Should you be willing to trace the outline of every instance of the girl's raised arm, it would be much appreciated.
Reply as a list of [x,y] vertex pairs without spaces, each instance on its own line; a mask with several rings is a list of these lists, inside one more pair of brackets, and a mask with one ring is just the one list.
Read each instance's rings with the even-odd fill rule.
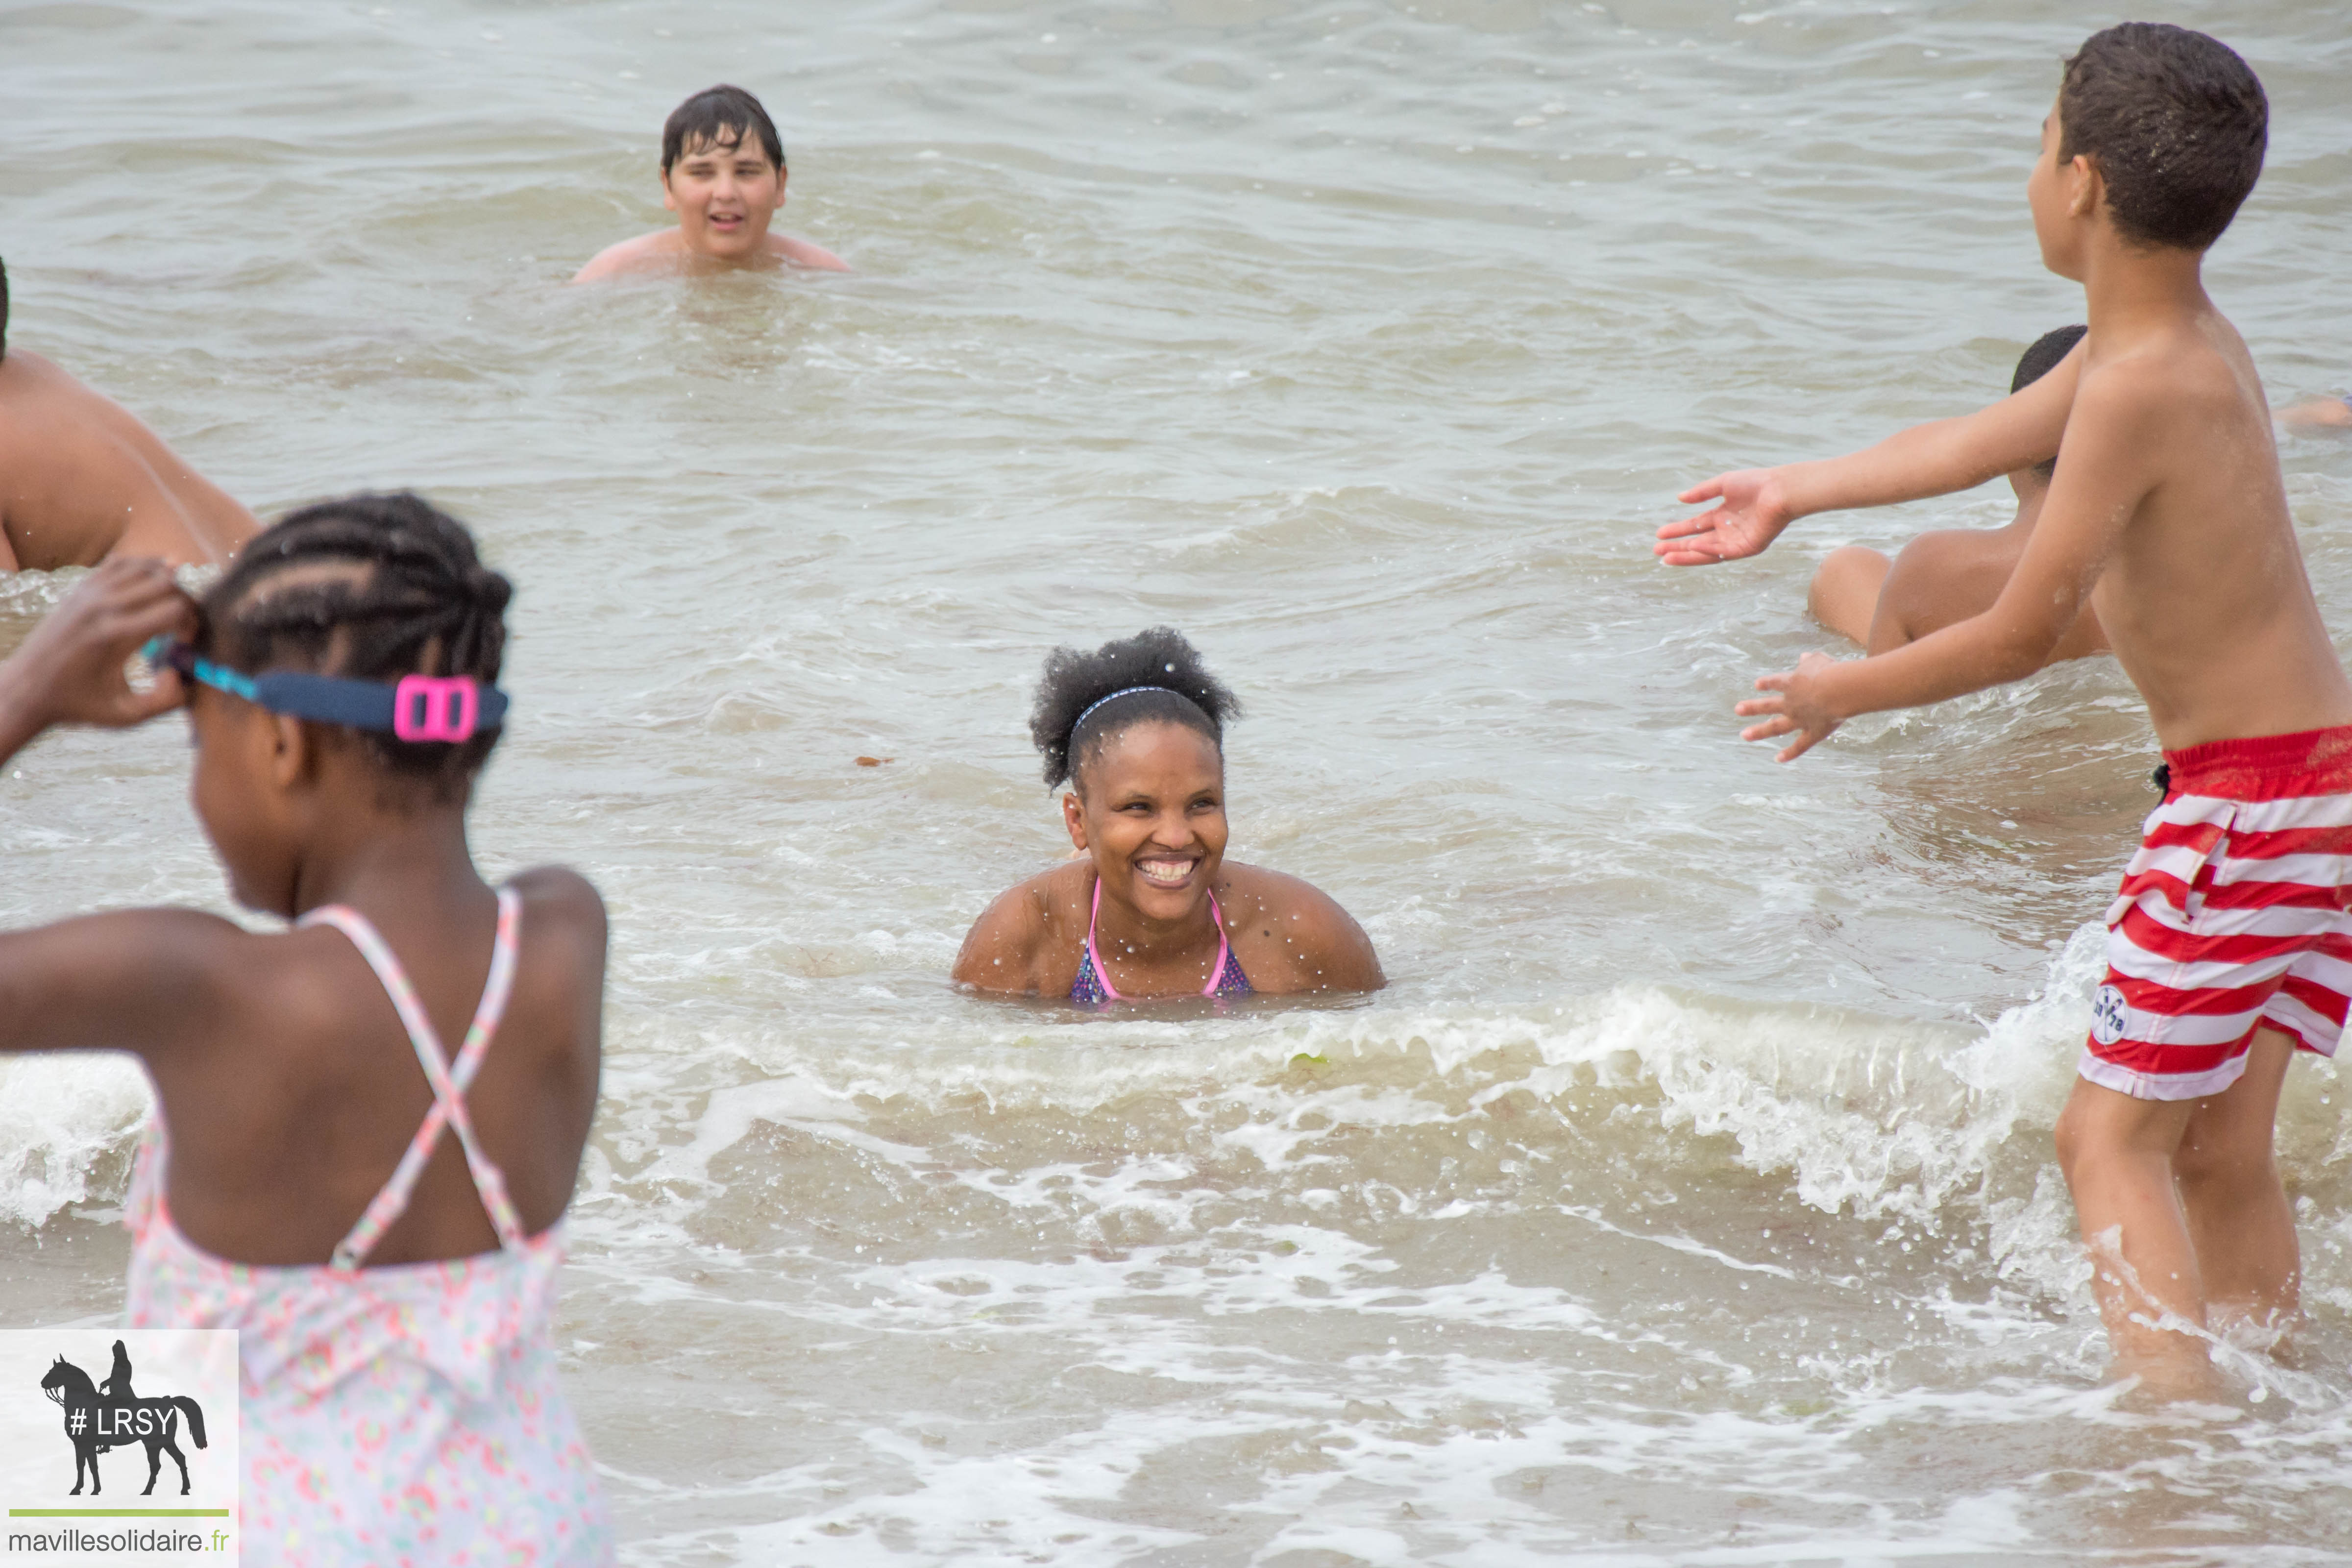
[[[28,931],[0,934],[0,1050],[117,1047],[142,1050],[204,1005],[203,983],[212,946],[243,936],[232,922],[192,911],[143,910],[86,917]],[[131,686],[127,668],[139,649],[154,636],[189,636],[195,625],[194,606],[158,560],[115,559],[93,571],[0,667],[0,764],[52,725],[71,723],[125,728],[170,710],[185,700],[177,674],[163,668],[144,692]]]
[[195,628],[195,607],[160,560],[118,558],[99,566],[0,667],[0,763],[6,762],[47,728],[64,723],[127,728],[180,706],[186,698],[177,674],[159,668],[153,685],[143,693],[130,685],[129,662],[152,637],[190,635]]

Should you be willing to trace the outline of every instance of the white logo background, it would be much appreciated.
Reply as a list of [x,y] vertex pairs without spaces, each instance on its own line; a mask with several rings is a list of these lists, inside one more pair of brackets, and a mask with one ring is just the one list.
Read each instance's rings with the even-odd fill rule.
[[[202,1534],[208,1548],[196,1561],[235,1563],[240,1468],[237,1340],[235,1331],[71,1329],[0,1330],[0,1560],[60,1563],[184,1561],[190,1553],[9,1552],[8,1537],[76,1529],[93,1535],[152,1531]],[[99,1454],[101,1492],[73,1495],[77,1456],[66,1431],[67,1415],[40,1387],[59,1355],[79,1367],[97,1385],[108,1380],[118,1338],[131,1360],[133,1388],[141,1400],[176,1395],[193,1398],[203,1410],[207,1447],[198,1448],[184,1414],[173,1441],[186,1458],[191,1491],[182,1496],[179,1466],[163,1451],[152,1494],[142,1495],[148,1482],[146,1447],[135,1440]],[[118,1517],[27,1517],[20,1510],[121,1510]],[[228,1509],[227,1516],[165,1518],[141,1510]],[[226,1551],[210,1550],[216,1531],[227,1536]]]
[[2092,1020],[2092,1036],[2101,1046],[2112,1046],[2124,1037],[2127,1019],[2127,1005],[2121,990],[2111,984],[2102,985],[2093,999]]

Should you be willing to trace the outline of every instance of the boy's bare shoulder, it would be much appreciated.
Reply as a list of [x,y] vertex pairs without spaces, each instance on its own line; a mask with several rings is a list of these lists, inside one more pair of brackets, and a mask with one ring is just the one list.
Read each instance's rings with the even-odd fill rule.
[[834,253],[811,242],[772,233],[766,237],[765,244],[769,251],[793,265],[810,269],[845,272],[853,270],[848,264]]
[[2069,420],[2084,416],[2129,420],[2137,426],[2182,424],[2184,437],[2210,441],[2236,438],[2209,423],[2215,415],[2258,410],[2266,425],[2269,418],[2248,353],[2233,330],[2217,317],[2209,327],[2187,326],[2150,337],[2113,356],[2084,365]]
[[579,283],[630,274],[657,271],[676,267],[684,251],[676,229],[663,229],[616,243],[600,252],[577,272],[572,281]]

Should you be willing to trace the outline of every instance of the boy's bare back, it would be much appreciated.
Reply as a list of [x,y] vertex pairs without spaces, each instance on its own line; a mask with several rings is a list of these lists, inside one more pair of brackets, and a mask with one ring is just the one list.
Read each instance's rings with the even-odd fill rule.
[[2198,289],[2193,302],[2184,298],[2104,335],[2094,322],[2048,508],[2011,585],[2021,612],[2085,573],[2097,575],[2091,601],[2168,750],[2225,738],[2298,732],[2352,721],[2352,695],[2310,587],[2284,492],[2270,411],[2250,354],[2237,332]]
[[0,569],[46,570],[98,563],[112,553],[158,557],[174,565],[222,563],[259,528],[246,508],[199,475],[131,414],[43,357],[13,348],[0,358]]

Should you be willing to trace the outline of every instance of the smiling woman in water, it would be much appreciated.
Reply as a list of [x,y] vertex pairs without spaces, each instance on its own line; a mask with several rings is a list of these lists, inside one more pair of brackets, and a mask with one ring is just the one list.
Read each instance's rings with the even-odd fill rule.
[[1059,647],[1048,658],[1030,721],[1049,788],[1067,784],[1062,811],[1078,858],[1024,881],[999,898],[969,931],[952,976],[986,991],[1066,996],[1084,1004],[1197,995],[1370,991],[1386,984],[1375,951],[1359,925],[1330,898],[1301,880],[1223,858],[1228,837],[1222,744],[1224,721],[1239,712],[1233,693],[1203,669],[1192,645],[1172,628],[1156,627],[1091,652]]

